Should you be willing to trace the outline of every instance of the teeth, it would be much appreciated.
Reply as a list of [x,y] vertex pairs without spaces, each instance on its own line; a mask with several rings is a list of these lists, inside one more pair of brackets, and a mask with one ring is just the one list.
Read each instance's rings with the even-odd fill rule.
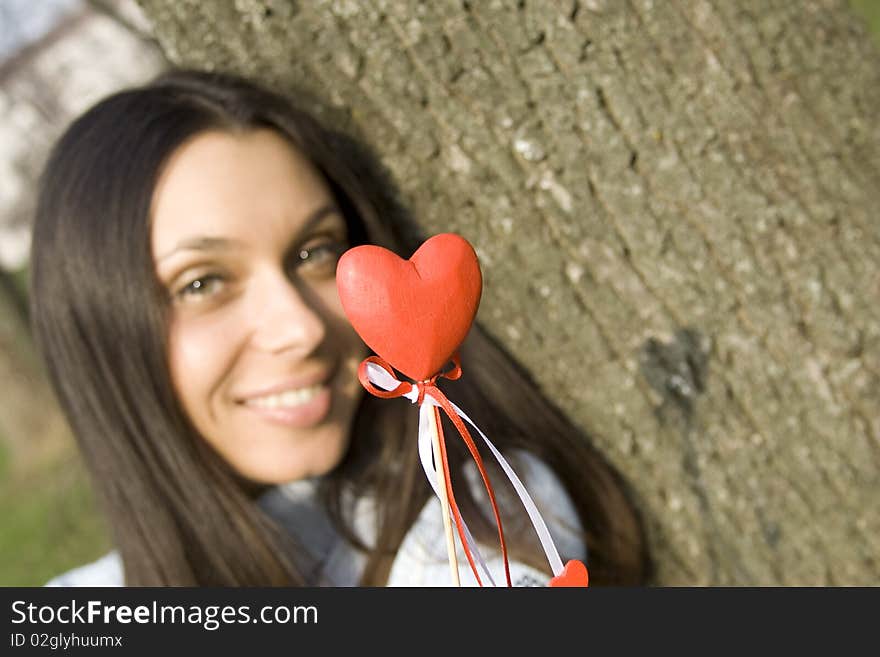
[[323,386],[319,384],[314,386],[293,390],[289,390],[277,395],[271,395],[247,400],[244,404],[257,407],[273,409],[276,408],[290,408],[305,404],[315,397],[322,390]]

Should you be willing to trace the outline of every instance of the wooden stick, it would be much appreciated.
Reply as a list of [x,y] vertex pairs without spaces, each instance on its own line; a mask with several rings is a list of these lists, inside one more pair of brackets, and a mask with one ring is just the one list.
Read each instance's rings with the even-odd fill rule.
[[446,482],[444,477],[440,447],[439,433],[437,423],[439,421],[437,413],[431,412],[430,426],[438,489],[440,493],[441,510],[443,517],[449,563],[454,586],[460,587],[460,583],[454,538],[450,516],[450,510],[446,487]]

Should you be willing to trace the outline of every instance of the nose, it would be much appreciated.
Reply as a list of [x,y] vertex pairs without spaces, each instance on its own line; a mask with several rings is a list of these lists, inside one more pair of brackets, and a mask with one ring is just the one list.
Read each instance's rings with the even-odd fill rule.
[[253,309],[255,321],[252,342],[259,349],[276,354],[289,351],[304,357],[313,352],[325,339],[327,331],[327,324],[320,311],[320,304],[316,298],[310,298],[309,290],[299,288],[285,276],[278,276],[263,285],[262,294],[258,295],[257,307]]

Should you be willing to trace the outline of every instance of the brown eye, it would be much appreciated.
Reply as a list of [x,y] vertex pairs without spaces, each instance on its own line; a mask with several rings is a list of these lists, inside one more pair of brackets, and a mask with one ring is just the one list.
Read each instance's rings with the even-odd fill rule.
[[177,291],[175,295],[175,299],[182,299],[190,297],[205,297],[219,290],[222,286],[224,279],[220,276],[216,274],[207,274],[194,279]]
[[340,257],[347,247],[345,243],[332,241],[334,242],[324,242],[302,248],[297,252],[297,256],[295,262],[295,267],[306,272],[312,272],[323,273],[327,271],[331,271],[335,273],[335,267]]

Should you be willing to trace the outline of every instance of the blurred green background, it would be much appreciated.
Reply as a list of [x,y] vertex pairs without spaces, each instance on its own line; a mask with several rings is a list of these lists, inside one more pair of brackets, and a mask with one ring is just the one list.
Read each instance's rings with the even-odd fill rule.
[[873,35],[875,40],[880,44],[880,0],[850,0],[850,3],[854,10],[865,18]]
[[[98,558],[111,547],[107,527],[96,508],[90,485],[82,464],[73,446],[69,444],[31,457],[24,462],[12,458],[5,440],[0,435],[0,586],[38,586],[68,569]],[[880,0],[851,0],[851,5],[868,23],[876,41],[880,44]],[[24,272],[19,272],[16,281],[23,290],[26,286]]]

